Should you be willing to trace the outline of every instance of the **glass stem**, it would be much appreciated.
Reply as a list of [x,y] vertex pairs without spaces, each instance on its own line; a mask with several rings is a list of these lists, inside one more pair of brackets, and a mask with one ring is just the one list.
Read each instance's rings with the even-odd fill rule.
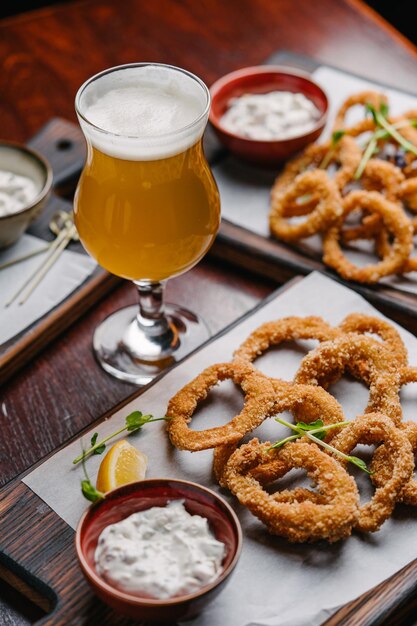
[[149,338],[156,338],[160,337],[164,343],[168,340],[171,342],[174,337],[174,333],[165,314],[164,296],[165,284],[160,282],[150,283],[135,281],[139,296],[139,311],[137,315],[137,321],[140,328]]

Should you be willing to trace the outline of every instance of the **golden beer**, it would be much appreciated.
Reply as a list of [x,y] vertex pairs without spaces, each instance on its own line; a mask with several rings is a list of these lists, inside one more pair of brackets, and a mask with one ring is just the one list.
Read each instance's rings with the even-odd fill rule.
[[211,245],[219,226],[220,212],[217,188],[203,154],[200,140],[195,145],[172,157],[148,161],[126,160],[107,155],[95,148],[90,148],[88,160],[79,183],[74,207],[76,224],[83,245],[102,267],[114,274],[132,280],[160,281],[188,270],[202,258]]
[[180,359],[208,339],[210,330],[197,315],[182,306],[163,303],[166,279],[187,271],[203,257],[213,242],[220,223],[220,202],[218,190],[202,149],[202,136],[208,120],[211,93],[201,79],[183,69],[156,63],[135,63],[108,69],[90,78],[78,90],[75,103],[79,122],[87,142],[87,159],[76,191],[74,205],[75,221],[82,244],[103,268],[116,275],[134,281],[138,291],[139,305],[122,308],[105,319],[95,330],[93,341],[95,355],[104,369],[117,378],[138,384],[146,384],[173,362]]

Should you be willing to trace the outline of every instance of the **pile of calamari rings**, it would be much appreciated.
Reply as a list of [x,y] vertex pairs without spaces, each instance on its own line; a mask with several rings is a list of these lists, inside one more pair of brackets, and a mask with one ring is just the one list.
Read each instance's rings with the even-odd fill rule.
[[[390,517],[397,502],[417,506],[417,482],[413,475],[417,448],[417,423],[403,421],[399,394],[402,386],[417,381],[417,368],[409,367],[407,351],[397,330],[388,321],[360,313],[347,315],[339,326],[332,326],[319,317],[288,317],[262,324],[235,350],[232,362],[210,365],[170,399],[167,410],[167,428],[170,440],[176,448],[193,452],[214,448],[213,473],[220,485],[227,489],[263,523],[269,532],[287,538],[290,542],[336,541],[346,538],[353,532],[375,532]],[[368,503],[361,504],[356,482],[347,470],[345,460],[331,449],[321,447],[305,435],[274,449],[269,442],[261,442],[255,437],[248,441],[248,436],[267,419],[278,416],[288,410],[295,420],[310,424],[320,419],[325,426],[338,425],[327,430],[323,442],[349,456],[358,444],[374,446],[369,477],[376,491]],[[214,385],[229,379],[243,392],[243,410],[223,425],[202,430],[191,429],[190,425],[198,405],[206,399]],[[268,377],[256,368],[255,362],[265,351],[286,341],[315,340],[319,344],[305,355],[293,380],[289,381]],[[369,388],[368,402],[361,415],[351,418],[347,425],[339,426],[346,418],[340,404],[326,389],[338,380],[347,373]],[[280,488],[280,480],[294,468],[303,469],[316,488]]]
[[[368,104],[378,110],[389,105],[387,98],[383,93],[366,91],[351,95],[342,105],[336,115],[333,130],[333,139],[321,144],[311,144],[299,155],[287,163],[282,172],[276,179],[272,188],[269,221],[271,235],[284,242],[293,243],[318,234],[322,239],[322,261],[345,279],[368,284],[376,283],[384,277],[394,274],[406,274],[417,270],[417,258],[413,257],[413,237],[417,230],[417,157],[411,150],[407,150],[391,136],[378,131],[383,131],[369,114],[351,126],[348,122],[352,109],[362,107],[366,114]],[[417,147],[417,110],[410,110],[395,118],[386,117],[402,138]],[[369,240],[376,260],[361,268],[349,260],[345,250],[361,240]],[[374,135],[375,141],[370,158],[361,164],[366,147]]]

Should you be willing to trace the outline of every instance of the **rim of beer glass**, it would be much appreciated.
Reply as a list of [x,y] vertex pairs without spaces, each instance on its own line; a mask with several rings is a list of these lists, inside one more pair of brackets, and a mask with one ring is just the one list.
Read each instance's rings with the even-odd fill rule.
[[75,110],[82,120],[92,127],[104,134],[130,139],[144,139],[148,138],[140,135],[132,135],[116,133],[102,128],[92,122],[81,112],[80,105],[80,99],[84,91],[94,82],[104,76],[113,72],[136,67],[161,67],[185,74],[199,84],[206,96],[206,105],[202,113],[194,120],[188,124],[172,131],[165,132],[154,136],[157,139],[172,136],[192,128],[204,119],[208,115],[211,103],[211,97],[210,92],[206,84],[196,75],[182,68],[168,64],[148,62],[139,62],[135,63],[124,64],[106,69],[94,75],[88,79],[81,85],[76,94],[75,101]]

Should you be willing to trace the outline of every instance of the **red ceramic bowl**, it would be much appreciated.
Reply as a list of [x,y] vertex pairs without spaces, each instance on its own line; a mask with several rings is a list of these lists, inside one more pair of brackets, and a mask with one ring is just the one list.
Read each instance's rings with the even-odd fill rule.
[[[105,500],[89,508],[82,517],[76,531],[76,550],[83,573],[99,598],[118,612],[138,620],[164,622],[191,618],[200,612],[224,587],[236,565],[240,555],[242,542],[242,534],[240,524],[234,512],[226,502],[212,491],[192,482],[170,479],[150,479],[123,486],[108,493]],[[206,517],[213,532],[218,540],[224,542],[226,549],[226,554],[223,564],[223,569],[217,579],[210,584],[191,594],[162,600],[142,596],[122,591],[109,584],[96,573],[94,562],[94,555],[99,535],[104,528],[110,524],[118,522],[136,512],[155,506],[164,506],[172,499],[183,499],[185,507],[190,514],[196,514]]]
[[[228,74],[216,81],[210,88],[212,103],[209,119],[211,124],[219,139],[229,151],[239,158],[251,163],[266,166],[273,166],[278,165],[301,150],[319,137],[326,123],[328,107],[328,99],[326,94],[320,86],[307,73],[290,68],[278,66],[254,66],[241,69]],[[314,103],[322,114],[311,130],[306,133],[288,139],[264,141],[249,139],[232,133],[222,127],[221,118],[227,109],[231,99],[248,93],[259,94],[267,93],[274,90],[286,91],[303,94]]]

